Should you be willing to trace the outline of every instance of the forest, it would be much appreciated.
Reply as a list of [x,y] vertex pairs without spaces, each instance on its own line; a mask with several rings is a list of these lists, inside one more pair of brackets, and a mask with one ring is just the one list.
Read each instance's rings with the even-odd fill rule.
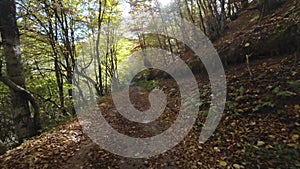
[[0,0],[0,168],[128,168],[232,168],[236,169],[249,168],[300,168],[300,123],[299,119],[300,113],[300,4],[299,0],[36,0]]

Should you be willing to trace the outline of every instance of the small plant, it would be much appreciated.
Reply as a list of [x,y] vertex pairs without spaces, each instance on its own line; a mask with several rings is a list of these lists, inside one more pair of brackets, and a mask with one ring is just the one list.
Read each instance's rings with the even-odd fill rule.
[[296,92],[300,92],[300,80],[296,81],[291,81],[287,82],[292,91]]
[[[277,87],[272,90],[272,93],[276,95],[276,97],[283,98],[294,96],[298,95],[297,94],[293,92],[297,92],[298,89],[300,89],[300,86],[297,86],[299,85],[295,82],[288,82],[288,84],[290,87],[292,91],[286,90],[281,90],[279,89],[281,88]],[[300,83],[298,84],[300,85]]]
[[195,103],[195,106],[200,107],[204,104],[203,102],[199,101]]
[[159,86],[159,82],[155,80],[151,80],[149,81],[141,81],[135,82],[130,86],[139,86],[143,88],[148,91],[151,91]]
[[[280,145],[267,145],[263,147],[251,146],[247,146],[242,156],[246,165],[251,168],[256,168],[259,166],[261,168],[269,168],[271,164],[271,166],[275,166],[279,168],[299,168],[300,164],[300,162],[298,158],[299,156],[299,152],[293,148],[286,145],[278,144]],[[262,162],[264,161],[268,161],[268,163],[260,163],[258,166],[257,164],[258,161]]]
[[235,102],[228,101],[227,104],[228,111],[232,114],[238,113],[236,112],[237,108],[238,104],[239,103]]
[[298,94],[288,91],[281,91],[277,93],[276,96],[279,97],[284,97],[282,98],[288,97],[295,96]]
[[265,108],[274,108],[275,106],[276,105],[271,102],[266,102],[262,104],[260,104],[256,106],[252,109],[254,113],[255,112],[256,112]]
[[201,116],[206,116],[204,117],[208,116],[209,112],[209,110],[202,110],[200,111],[199,112],[200,117]]

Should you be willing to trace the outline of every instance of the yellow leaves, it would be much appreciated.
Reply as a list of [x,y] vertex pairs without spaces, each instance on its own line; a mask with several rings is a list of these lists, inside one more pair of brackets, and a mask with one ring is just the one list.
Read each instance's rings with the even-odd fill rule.
[[299,135],[297,134],[293,134],[292,136],[292,140],[295,141],[297,141],[299,139]]
[[250,43],[247,43],[243,46],[245,47],[249,47],[250,45]]
[[300,109],[300,105],[296,104],[298,105],[294,105],[294,109],[299,111]]
[[239,169],[246,168],[244,166],[237,164],[233,164],[233,166],[235,169]]
[[239,113],[243,113],[245,111],[242,109],[237,109],[238,114]]
[[230,124],[233,128],[234,127],[236,126],[236,122],[235,121]]
[[221,152],[221,151],[218,147],[214,147],[214,150],[217,152]]
[[286,145],[292,148],[296,148],[294,149],[298,148],[298,145],[297,144],[288,144]]
[[292,76],[295,76],[299,73],[295,71],[294,71],[290,72],[292,73]]
[[12,157],[13,156],[9,156],[5,158],[4,161],[9,161]]
[[222,167],[226,167],[227,166],[227,162],[223,161],[220,161],[219,163]]
[[273,139],[277,138],[276,137],[276,136],[271,134],[267,136],[270,138]]
[[275,148],[271,145],[266,145],[265,148],[270,149]]
[[256,124],[255,120],[254,122],[253,120],[250,124],[251,126],[255,126]]
[[47,155],[49,156],[53,156],[53,152],[51,151],[49,151]]
[[66,4],[70,3],[69,0],[63,0],[63,3]]
[[257,144],[257,146],[261,146],[265,145],[265,142],[261,141],[258,141]]

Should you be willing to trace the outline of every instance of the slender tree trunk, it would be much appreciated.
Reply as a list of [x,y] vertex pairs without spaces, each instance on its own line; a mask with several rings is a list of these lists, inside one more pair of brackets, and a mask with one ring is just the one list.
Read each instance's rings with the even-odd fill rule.
[[201,26],[200,27],[205,34],[207,35],[206,28],[205,27],[203,15],[207,14],[205,12],[205,10],[203,6],[199,1],[200,0],[195,1],[197,2],[198,12],[199,10],[199,15]]
[[221,6],[221,12],[219,20],[220,24],[220,33],[222,36],[225,32],[227,27],[226,18],[225,4],[225,0],[220,0]]
[[241,0],[241,3],[242,9],[246,9],[249,5],[249,4],[248,0]]
[[[29,138],[37,134],[39,129],[40,129],[40,125],[38,121],[34,121],[39,119],[37,112],[36,111],[33,119],[32,116],[29,105],[29,100],[24,93],[26,88],[25,83],[25,79],[21,57],[21,53],[19,36],[19,32],[16,21],[16,8],[14,0],[0,0],[0,30],[3,43],[3,46],[6,63],[7,73],[8,79],[3,78],[0,80],[8,85],[10,84],[12,103],[13,117],[15,128],[15,132],[17,136],[19,141],[23,141],[23,139]],[[30,101],[34,104],[33,105],[37,102],[34,101]],[[18,89],[25,89],[23,90],[16,90]]]
[[[169,50],[171,53],[172,60],[174,61],[175,59],[172,46],[170,36],[169,38],[169,34],[167,28],[163,25],[162,24],[163,28],[163,31],[166,36],[169,49]],[[165,20],[165,19],[161,11],[161,9],[159,5],[158,6],[158,11],[161,19],[164,24]],[[166,43],[164,42],[163,42],[164,44]],[[194,24],[194,21],[193,22]]]
[[96,53],[96,57],[98,72],[98,77],[97,82],[96,89],[98,93],[96,93],[100,96],[103,96],[103,82],[102,77],[103,77],[102,73],[102,69],[100,55],[100,51],[99,47],[100,43],[100,39],[102,24],[104,18],[103,16],[106,4],[106,2],[105,0],[103,5],[101,1],[101,0],[97,1],[99,2],[98,14],[97,29],[98,29],[97,31],[96,48],[95,46]]

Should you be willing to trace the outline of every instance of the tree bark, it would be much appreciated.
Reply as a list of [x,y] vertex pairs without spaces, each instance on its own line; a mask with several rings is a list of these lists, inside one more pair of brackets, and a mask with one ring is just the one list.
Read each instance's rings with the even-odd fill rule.
[[[21,53],[19,36],[19,32],[16,21],[16,8],[14,0],[0,0],[0,29],[2,40],[6,64],[7,74],[7,78],[4,78],[1,74],[1,78],[0,80],[10,87],[11,95],[12,108],[13,112],[13,117],[15,128],[15,133],[17,136],[19,141],[23,141],[24,139],[29,138],[37,134],[40,128],[37,102],[33,98],[33,97],[26,89],[25,83],[25,79],[21,57]],[[29,101],[35,108],[35,118],[31,118],[31,110],[30,112]]]

